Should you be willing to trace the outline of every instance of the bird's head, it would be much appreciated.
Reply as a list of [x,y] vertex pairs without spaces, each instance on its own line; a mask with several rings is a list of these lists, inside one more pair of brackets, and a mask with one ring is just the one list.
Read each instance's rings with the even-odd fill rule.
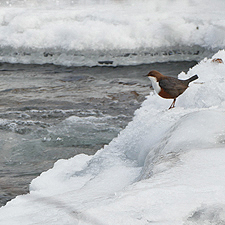
[[150,80],[153,80],[150,78],[154,78],[158,81],[163,77],[165,76],[163,75],[159,72],[155,70],[153,70],[151,71],[145,76],[149,77]]

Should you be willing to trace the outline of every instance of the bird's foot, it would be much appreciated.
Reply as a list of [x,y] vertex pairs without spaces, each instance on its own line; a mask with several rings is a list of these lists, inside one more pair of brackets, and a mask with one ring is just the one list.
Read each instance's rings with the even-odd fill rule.
[[174,108],[175,106],[176,99],[174,99],[171,105],[168,110]]

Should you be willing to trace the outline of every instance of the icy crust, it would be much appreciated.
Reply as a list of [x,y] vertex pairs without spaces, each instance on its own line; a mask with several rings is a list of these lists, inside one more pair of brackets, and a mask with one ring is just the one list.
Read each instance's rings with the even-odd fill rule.
[[0,15],[0,62],[36,64],[51,63],[69,66],[82,66],[107,65],[111,66],[122,65],[131,65],[155,62],[183,60],[199,60],[214,53],[225,46],[225,38],[224,11],[225,5],[224,1],[218,0],[213,1],[207,0],[184,0],[181,2],[177,1],[165,0],[160,1],[156,0],[152,1],[136,0],[114,1],[107,0],[103,1],[67,1],[63,0],[51,1],[39,1],[35,0],[27,1],[10,1],[1,2]]
[[198,45],[192,46],[183,46],[175,45],[175,46],[152,48],[145,47],[130,49],[112,49],[110,50],[106,49],[98,50],[90,48],[91,49],[78,50],[76,49],[70,50],[59,47],[36,48],[23,48],[25,47],[18,48],[0,47],[0,61],[15,64],[15,63],[32,64],[51,64],[67,66],[90,66],[88,67],[97,66],[124,66],[146,64],[158,62],[177,61],[199,61],[207,56],[212,56],[219,48],[212,49],[207,47],[203,47]]
[[93,224],[131,224],[138,225],[149,224],[178,225],[182,224],[193,225],[224,224],[225,218],[225,181],[224,177],[225,161],[225,95],[224,91],[225,79],[225,51],[223,50],[213,56],[213,59],[205,59],[186,73],[182,73],[178,76],[183,79],[198,73],[199,79],[191,83],[186,92],[179,97],[175,109],[167,110],[172,100],[162,99],[152,92],[143,103],[141,108],[136,111],[133,120],[111,143],[100,150],[93,156],[87,156],[82,154],[68,160],[59,160],[51,170],[43,173],[37,178],[33,180],[30,186],[30,194],[18,197],[0,209],[0,224],[8,224]]

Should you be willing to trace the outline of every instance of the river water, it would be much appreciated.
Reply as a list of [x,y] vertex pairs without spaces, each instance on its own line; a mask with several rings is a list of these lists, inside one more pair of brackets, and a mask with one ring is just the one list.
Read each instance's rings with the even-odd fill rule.
[[93,154],[104,145],[109,143],[132,119],[134,111],[139,108],[145,97],[151,90],[150,80],[143,76],[151,70],[155,69],[167,75],[176,76],[182,71],[186,71],[191,67],[195,65],[196,61],[184,62],[171,62],[134,66],[106,67],[70,67],[58,66],[50,64],[42,65],[36,65],[10,64],[4,63],[0,65],[0,93],[1,97],[0,106],[0,206],[4,205],[8,201],[18,195],[23,194],[28,192],[29,184],[33,178],[37,177],[40,173],[47,170],[52,167],[55,161],[62,158],[66,159],[80,153]]

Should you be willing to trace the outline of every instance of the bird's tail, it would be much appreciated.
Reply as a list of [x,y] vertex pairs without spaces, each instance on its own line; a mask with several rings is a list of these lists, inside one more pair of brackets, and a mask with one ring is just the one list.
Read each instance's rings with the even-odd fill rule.
[[187,83],[188,84],[193,81],[199,78],[197,77],[199,76],[195,75],[189,78],[190,79],[185,80]]

